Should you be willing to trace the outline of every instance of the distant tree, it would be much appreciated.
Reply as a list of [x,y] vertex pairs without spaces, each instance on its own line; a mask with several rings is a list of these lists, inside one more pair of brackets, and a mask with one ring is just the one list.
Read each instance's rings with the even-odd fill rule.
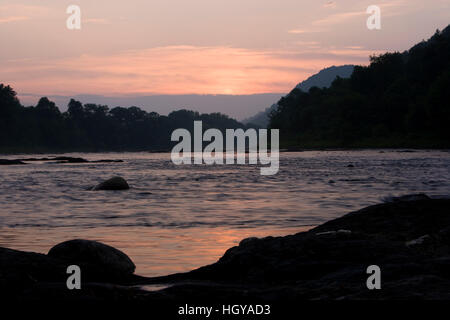
[[10,86],[6,86],[2,84],[0,84],[0,116],[5,117],[8,115],[10,115],[15,112],[18,112],[21,107],[22,107],[17,97],[16,93]]
[[84,111],[82,103],[73,99],[71,99],[68,105],[68,110],[67,112],[70,118],[77,120],[81,120],[84,116]]
[[62,114],[61,113],[59,109],[54,102],[50,101],[47,97],[42,97],[39,101],[35,108],[38,115],[44,117],[58,117]]

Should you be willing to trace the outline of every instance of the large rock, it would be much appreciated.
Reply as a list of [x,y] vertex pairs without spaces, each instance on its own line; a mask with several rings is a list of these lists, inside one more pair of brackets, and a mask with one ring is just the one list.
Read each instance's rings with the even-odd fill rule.
[[101,183],[94,187],[93,190],[126,190],[130,188],[127,182],[124,178],[116,176]]
[[62,259],[73,264],[88,264],[102,267],[107,272],[119,275],[128,275],[133,274],[135,270],[135,266],[131,259],[126,254],[119,250],[99,242],[87,240],[76,239],[60,243],[49,250],[48,256],[54,258]]
[[[321,225],[309,231],[283,237],[268,237],[260,239],[244,239],[239,245],[228,250],[218,262],[187,273],[169,276],[160,280],[161,282],[188,281],[203,281],[214,286],[214,282],[225,283],[248,290],[246,294],[253,291],[258,299],[281,296],[280,289],[293,300],[308,299],[409,299],[450,299],[450,199],[430,199],[424,195],[415,200],[405,197],[398,201],[371,206],[349,214]],[[367,266],[374,264],[380,266],[382,272],[383,290],[366,290]],[[233,288],[222,288],[219,293],[214,287],[202,290],[208,296],[221,297],[232,293]],[[238,297],[237,293],[233,291],[233,296]],[[171,290],[178,290],[175,285]]]
[[[122,272],[133,271],[134,265],[119,251],[104,245],[95,243],[92,250],[96,252],[97,256],[92,257],[88,254],[80,259],[71,259],[66,257],[74,255],[75,249],[63,254],[63,250],[59,249],[52,252],[51,256],[32,252],[26,252],[0,247],[0,299],[2,307],[7,306],[9,301],[14,303],[24,301],[52,305],[57,301],[84,301],[101,302],[107,300],[115,300],[126,299],[135,292],[134,285],[146,279],[133,274]],[[73,264],[77,264],[81,269],[82,290],[68,290],[66,283],[69,276],[66,269]],[[90,260],[87,262],[77,262],[80,260]],[[100,264],[103,261],[109,265]],[[83,255],[80,251],[78,254]]]

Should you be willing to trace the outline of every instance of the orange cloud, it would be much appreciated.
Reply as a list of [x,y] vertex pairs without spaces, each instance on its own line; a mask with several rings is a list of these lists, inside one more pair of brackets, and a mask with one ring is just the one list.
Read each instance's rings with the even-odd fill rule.
[[368,52],[355,49],[346,49],[342,51],[335,49],[275,51],[263,51],[226,47],[169,46],[140,50],[135,50],[106,56],[84,55],[77,57],[52,60],[10,60],[1,66],[4,81],[12,85],[20,92],[43,94],[106,94],[110,95],[143,94],[245,94],[287,92],[297,83],[322,68],[335,64],[351,63],[357,61],[364,63],[368,58]]
[[325,26],[333,25],[344,22],[345,21],[352,18],[366,15],[366,11],[355,11],[353,12],[349,12],[339,13],[333,14],[323,19],[315,20],[317,21],[312,22],[313,25],[320,26]]
[[28,20],[29,18],[30,17],[22,16],[8,16],[10,17],[6,17],[0,18],[0,23],[6,23],[19,21]]

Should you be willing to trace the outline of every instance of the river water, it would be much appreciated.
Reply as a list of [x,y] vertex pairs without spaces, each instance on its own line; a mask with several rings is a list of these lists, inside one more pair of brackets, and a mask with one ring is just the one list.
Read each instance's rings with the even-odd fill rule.
[[[229,248],[238,244],[241,239],[252,236],[258,237],[284,235],[299,232],[362,207],[384,201],[390,197],[421,192],[437,197],[450,195],[450,151],[370,150],[358,151],[316,151],[280,153],[280,171],[274,176],[261,176],[259,165],[173,165],[168,153],[79,153],[66,155],[94,160],[105,159],[123,159],[123,163],[62,164],[43,162],[34,162],[24,165],[0,166],[0,246],[16,249],[46,253],[54,245],[65,240],[77,238],[99,240],[120,249],[129,255],[137,266],[136,273],[147,276],[153,276],[185,271],[214,262]],[[132,188],[126,191],[89,191],[88,187],[115,175],[123,176]],[[1,158],[22,158],[52,156],[47,155],[8,155]]]

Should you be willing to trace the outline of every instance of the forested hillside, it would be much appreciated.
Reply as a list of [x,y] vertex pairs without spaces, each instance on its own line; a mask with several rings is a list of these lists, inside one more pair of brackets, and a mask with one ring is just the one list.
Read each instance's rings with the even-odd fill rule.
[[309,148],[320,147],[404,147],[437,148],[450,147],[450,26],[442,31],[438,31],[427,41],[423,41],[404,53],[395,52],[371,57],[371,63],[368,67],[357,66],[349,79],[336,79],[330,88],[320,88],[314,87],[305,92],[297,88],[278,102],[279,108],[271,113],[270,128],[280,128],[281,145],[285,147],[296,146]]
[[[325,87],[329,87],[332,83],[338,76],[342,78],[349,78],[353,71],[354,67],[353,65],[344,65],[342,66],[334,66],[324,69],[313,75],[307,79],[299,83],[296,88],[306,91],[315,86],[321,88]],[[279,106],[276,103],[255,115],[242,121],[243,123],[247,124],[251,124],[260,127],[266,128],[269,124],[271,112]]]

